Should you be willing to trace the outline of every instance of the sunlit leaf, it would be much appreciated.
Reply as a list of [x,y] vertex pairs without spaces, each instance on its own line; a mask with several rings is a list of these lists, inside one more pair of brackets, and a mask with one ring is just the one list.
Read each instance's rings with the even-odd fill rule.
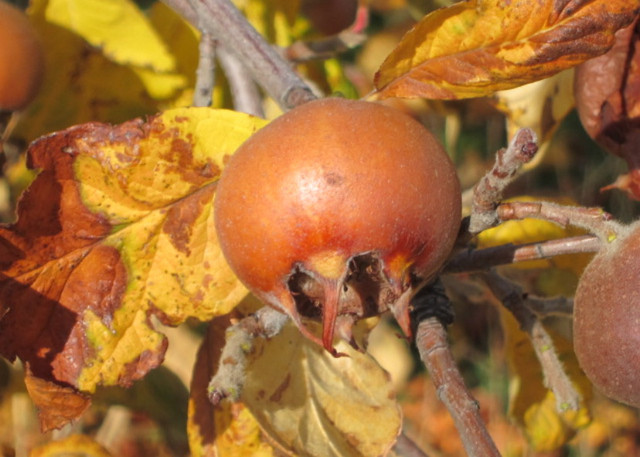
[[588,425],[590,421],[590,416],[587,408],[583,406],[579,411],[569,411],[559,414],[556,408],[556,400],[554,394],[548,391],[544,399],[540,402],[531,405],[524,414],[524,428],[528,438],[528,441],[537,452],[552,451],[558,449],[564,445],[575,435],[576,431]]
[[537,1],[472,0],[457,3],[447,8],[437,10],[425,17],[409,32],[381,66],[374,80],[379,97],[416,97],[450,99],[485,96],[547,77],[607,51],[612,44],[615,31],[630,23],[640,7],[640,0],[545,0]]
[[[207,397],[207,385],[218,366],[226,330],[230,323],[229,315],[214,319],[200,348],[192,382],[188,426],[191,451],[194,456],[237,455],[274,456],[274,447],[286,455],[307,456],[372,456],[385,455],[395,441],[401,425],[401,418],[389,377],[370,357],[341,344],[340,350],[348,353],[349,357],[335,358],[301,336],[298,330],[292,325],[287,326],[283,333],[268,341],[258,340],[251,354],[244,388],[240,402],[213,407]],[[254,298],[250,297],[243,305],[258,306]],[[366,332],[369,326],[365,323],[357,332]],[[233,318],[241,317],[235,308]]]
[[117,63],[151,69],[157,72],[168,72],[175,69],[175,60],[158,34],[151,26],[148,19],[133,1],[127,0],[37,0],[46,2],[45,18],[51,23],[73,32],[83,38],[92,45],[101,49],[106,57]]
[[34,376],[90,393],[99,385],[128,385],[161,363],[166,345],[165,337],[154,329],[153,319],[175,325],[190,317],[206,320],[230,310],[247,293],[227,266],[217,244],[212,215],[212,201],[217,180],[225,158],[266,121],[231,111],[192,108],[171,110],[145,121],[135,120],[116,126],[95,123],[80,125],[35,141],[29,151],[30,165],[42,171],[22,197],[18,210],[19,219],[15,224],[0,228],[0,316],[0,353],[11,359],[18,357],[29,364]]
[[[144,19],[147,28],[152,27],[157,38],[169,43],[164,53],[172,56],[174,70],[160,72],[152,65],[126,64],[105,55],[102,48],[89,46],[88,42],[65,24],[52,23],[48,7],[52,5],[46,0],[34,0],[29,7],[30,18],[42,40],[46,62],[46,71],[43,86],[38,97],[20,117],[11,135],[29,142],[42,135],[88,121],[98,121],[118,123],[140,116],[155,113],[170,106],[187,106],[191,104],[191,96],[182,97],[193,85],[195,70],[197,63],[197,40],[193,31],[187,27],[185,22],[165,6],[154,6],[151,10],[149,19]],[[103,6],[111,12],[110,2],[97,2],[97,6]],[[92,15],[100,14],[97,10]]]
[[[183,92],[184,100],[179,99],[172,102],[171,107],[191,106],[199,57],[199,32],[163,2],[155,2],[148,12],[149,20],[156,31],[163,39],[170,52],[176,58],[176,72],[185,79]],[[147,77],[141,73],[142,78]],[[148,74],[152,72],[147,70]]]
[[254,352],[247,369],[247,379],[241,398],[268,435],[283,448],[296,455],[320,457],[343,456],[369,456],[384,455],[393,445],[401,429],[401,414],[388,376],[371,357],[355,350],[343,342],[335,348],[349,356],[336,358],[318,346],[306,340],[293,325],[288,325],[281,334],[267,342],[260,342]]
[[295,31],[295,25],[300,7],[300,0],[236,0],[235,3],[243,12],[251,23],[258,31],[263,36],[268,40],[279,46],[287,46],[291,44],[294,39]]

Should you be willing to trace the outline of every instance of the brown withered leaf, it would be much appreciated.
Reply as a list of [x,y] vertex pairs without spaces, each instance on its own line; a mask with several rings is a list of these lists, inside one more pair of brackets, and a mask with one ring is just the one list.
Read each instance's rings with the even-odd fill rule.
[[[223,259],[213,227],[212,202],[216,183],[225,158],[265,122],[244,114],[230,111],[188,108],[167,111],[146,121],[136,120],[116,126],[94,123],[80,125],[36,140],[29,149],[29,165],[41,171],[18,205],[18,220],[12,225],[0,227],[0,354],[12,360],[18,357],[29,365],[34,378],[90,394],[99,385],[129,385],[162,362],[167,342],[164,335],[154,329],[154,318],[173,326],[191,317],[204,320],[229,312],[246,293]],[[53,400],[48,405],[45,398],[38,403],[42,414],[64,414],[64,407]]]
[[81,393],[71,387],[65,386],[33,376],[27,365],[25,380],[25,385],[30,397],[40,412],[39,417],[41,430],[44,432],[54,429],[60,428],[70,421],[80,416],[89,406],[91,402],[89,396]]
[[449,7],[434,11],[421,20],[402,40],[381,66],[375,77],[378,98],[399,97],[420,97],[436,99],[455,99],[485,96],[545,78],[605,52],[612,46],[614,33],[631,22],[640,9],[640,0],[544,0],[534,1],[473,0],[457,3]]
[[638,146],[640,139],[640,21],[637,17],[633,24],[615,33],[616,42],[610,51],[577,67],[575,78],[575,92],[577,109],[582,123],[589,135],[608,151],[626,160],[630,173],[619,177],[617,181],[607,188],[615,187],[626,191],[631,198],[640,200],[640,154]]

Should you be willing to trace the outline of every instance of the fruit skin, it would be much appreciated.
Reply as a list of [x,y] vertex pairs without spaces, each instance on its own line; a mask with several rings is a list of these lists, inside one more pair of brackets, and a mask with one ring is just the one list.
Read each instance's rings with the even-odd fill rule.
[[[307,337],[319,342],[303,325],[295,296],[301,291],[290,291],[290,282],[299,271],[311,279],[299,289],[322,304],[323,331],[322,344],[331,352],[334,327],[342,316],[363,317],[367,314],[347,301],[350,261],[358,255],[370,255],[379,260],[384,284],[395,300],[410,288],[411,275],[428,279],[438,270],[450,253],[458,231],[461,216],[460,189],[454,167],[440,144],[422,125],[407,115],[380,104],[335,98],[310,101],[275,120],[248,139],[229,160],[218,184],[214,205],[217,234],[225,257],[240,280],[259,298],[289,315]],[[408,307],[404,306],[399,321],[408,334]]]
[[636,223],[598,253],[587,267],[580,279],[574,301],[574,347],[580,366],[594,385],[605,395],[619,401],[640,408],[640,224]]
[[38,37],[27,17],[22,11],[10,4],[0,0],[0,110],[14,111],[23,108],[33,100],[41,84],[44,72],[44,57],[42,47]]
[[336,34],[350,26],[355,21],[358,4],[358,0],[303,0],[301,4],[301,10],[305,16],[307,16],[317,30],[326,35],[331,35]]

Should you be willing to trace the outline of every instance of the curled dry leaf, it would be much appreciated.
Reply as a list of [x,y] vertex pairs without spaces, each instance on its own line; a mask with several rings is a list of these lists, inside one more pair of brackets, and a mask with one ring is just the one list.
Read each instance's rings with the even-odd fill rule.
[[287,325],[282,333],[268,342],[258,343],[249,363],[246,381],[241,398],[265,431],[278,445],[288,452],[303,457],[357,457],[385,455],[394,444],[402,426],[401,415],[389,377],[371,357],[355,350],[342,341],[336,348],[349,356],[336,358],[317,345],[305,339],[293,325]]
[[454,4],[450,7],[434,11],[421,20],[402,40],[381,66],[375,77],[375,84],[380,98],[397,97],[420,97],[438,99],[455,99],[484,96],[542,79],[604,53],[613,45],[613,33],[631,22],[640,8],[640,0],[551,0],[506,2],[501,0],[473,0]]
[[633,198],[640,201],[640,156],[637,145],[640,141],[640,34],[638,17],[632,24],[615,34],[615,45],[606,54],[586,62],[577,68],[575,80],[576,105],[581,120],[588,134],[610,152],[626,160],[630,170],[629,174],[622,176],[611,186],[623,189]]
[[39,411],[40,427],[43,432],[59,428],[63,426],[70,421],[80,416],[90,406],[90,400],[89,396],[79,393],[75,389],[33,376],[27,365],[27,369],[25,377],[25,385],[30,397]]
[[[145,122],[136,120],[117,126],[94,123],[76,126],[35,141],[29,149],[29,165],[41,171],[19,202],[17,223],[0,228],[0,354],[12,360],[17,357],[28,363],[34,377],[89,393],[99,385],[128,385],[161,363],[167,343],[163,335],[154,329],[153,318],[174,326],[190,317],[206,320],[229,311],[247,293],[227,267],[218,246],[212,219],[212,201],[223,160],[265,122],[241,113],[203,109],[170,110]],[[39,409],[59,409],[63,406],[42,401]]]

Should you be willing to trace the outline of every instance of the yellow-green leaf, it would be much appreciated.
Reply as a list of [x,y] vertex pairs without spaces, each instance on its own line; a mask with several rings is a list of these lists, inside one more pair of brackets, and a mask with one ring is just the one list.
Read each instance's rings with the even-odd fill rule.
[[437,10],[423,18],[402,40],[381,66],[375,78],[378,97],[419,97],[439,99],[454,99],[485,96],[547,77],[605,52],[612,46],[614,32],[630,23],[640,8],[640,0],[548,0],[534,1],[471,0],[457,3],[450,7]]

